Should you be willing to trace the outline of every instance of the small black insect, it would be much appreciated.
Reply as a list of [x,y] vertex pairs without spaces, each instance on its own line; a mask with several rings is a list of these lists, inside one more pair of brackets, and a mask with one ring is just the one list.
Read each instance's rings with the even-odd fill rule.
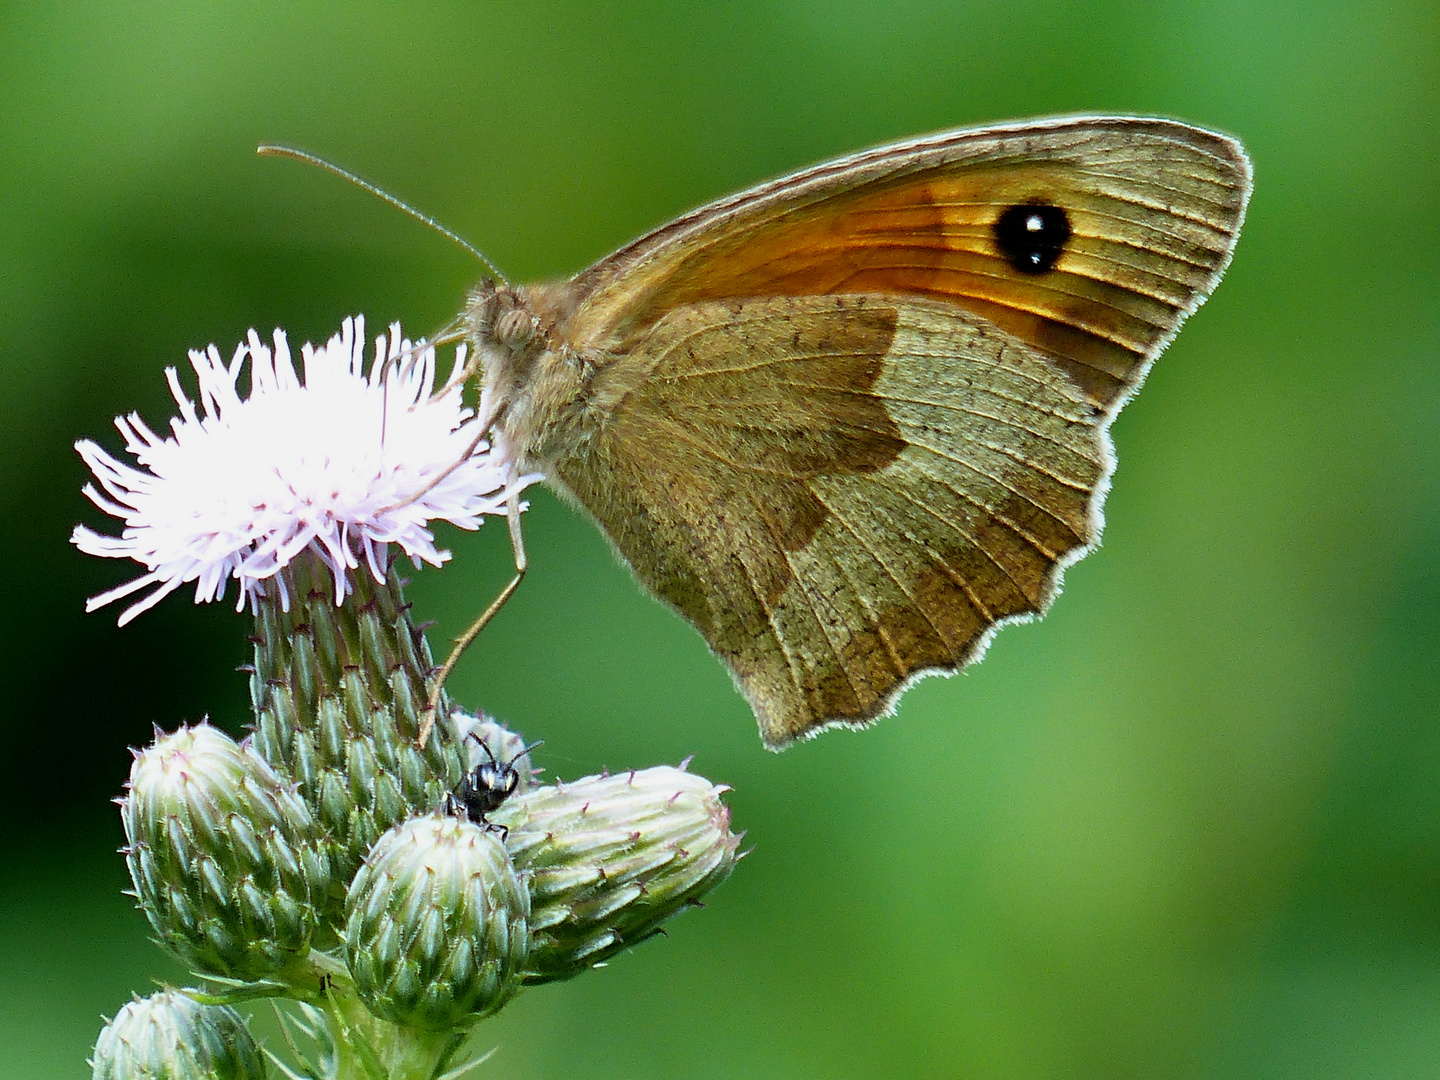
[[501,806],[517,789],[521,776],[515,768],[515,762],[542,744],[543,739],[525,747],[508,761],[499,762],[485,741],[470,731],[467,737],[473,739],[484,751],[490,761],[477,764],[462,779],[457,789],[446,796],[445,806],[446,812],[457,816],[464,815],[473,823],[502,834],[502,839],[508,837],[508,827],[489,821],[487,815]]

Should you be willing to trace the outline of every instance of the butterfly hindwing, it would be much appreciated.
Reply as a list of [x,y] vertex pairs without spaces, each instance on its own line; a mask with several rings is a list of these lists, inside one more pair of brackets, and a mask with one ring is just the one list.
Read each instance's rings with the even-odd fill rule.
[[767,744],[781,745],[830,723],[863,723],[883,713],[910,679],[927,670],[951,670],[975,656],[997,622],[1042,610],[1053,592],[1057,565],[1096,538],[1095,493],[1108,472],[1099,411],[1035,350],[979,318],[947,305],[869,297],[776,297],[688,306],[667,314],[628,361],[646,366],[648,375],[618,401],[590,448],[557,476],[596,518],[645,585],[692,622],[727,663],[758,715]]

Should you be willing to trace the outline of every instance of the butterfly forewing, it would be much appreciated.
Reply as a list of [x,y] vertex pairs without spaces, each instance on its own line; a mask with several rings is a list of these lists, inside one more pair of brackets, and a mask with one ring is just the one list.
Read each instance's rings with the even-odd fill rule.
[[766,744],[776,748],[831,724],[862,724],[884,713],[918,674],[953,670],[978,656],[997,625],[1045,610],[1065,567],[1097,542],[1112,459],[1106,426],[1162,347],[1215,285],[1232,251],[1249,191],[1249,163],[1233,140],[1167,121],[1092,118],[1050,121],[938,135],[824,164],[694,212],[628,246],[563,286],[534,291],[535,310],[556,310],[552,333],[595,370],[572,416],[581,433],[539,457],[550,478],[593,515],[643,583],[693,623],[727,665],[756,712]]
[[[592,292],[573,331],[583,338],[631,337],[677,306],[707,299],[760,296],[870,293],[925,296],[961,304],[1056,356],[1096,401],[1108,405],[1123,397],[1183,319],[1212,289],[1229,258],[1249,191],[1249,164],[1233,140],[1165,121],[1083,119],[953,133],[865,153],[775,182],[685,217],[624,249],[579,278]],[[1015,269],[995,240],[995,223],[1009,206],[1055,205],[1067,213],[1073,237],[1052,271],[1034,276]]]

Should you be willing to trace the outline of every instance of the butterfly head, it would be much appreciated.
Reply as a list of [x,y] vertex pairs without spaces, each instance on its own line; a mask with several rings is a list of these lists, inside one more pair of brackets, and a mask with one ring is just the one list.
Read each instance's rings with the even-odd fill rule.
[[541,468],[553,456],[555,445],[572,428],[585,387],[585,366],[577,351],[564,344],[562,328],[568,313],[563,302],[566,291],[563,286],[520,287],[485,279],[470,291],[462,317],[466,336],[476,358],[482,396],[491,403],[497,436],[515,450],[527,467]]
[[467,338],[477,357],[483,388],[498,395],[497,400],[506,403],[513,399],[545,346],[545,334],[538,317],[531,309],[525,289],[507,284],[498,284],[487,277],[470,291],[462,317]]

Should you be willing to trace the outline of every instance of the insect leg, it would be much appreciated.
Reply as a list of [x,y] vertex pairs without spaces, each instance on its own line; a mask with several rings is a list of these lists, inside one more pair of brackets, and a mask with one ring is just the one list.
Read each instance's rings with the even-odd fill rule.
[[519,493],[513,490],[507,501],[507,514],[516,574],[483,612],[458,639],[436,676],[416,744],[423,749],[434,726],[443,686],[462,655],[513,594],[524,577],[528,566],[520,523]]
[[[392,505],[382,508],[381,513],[410,505],[427,494],[473,457],[482,443],[492,438],[495,418],[495,411],[487,395],[482,392],[477,414],[477,432],[465,449],[455,460],[423,486]],[[442,388],[432,395],[432,400],[442,397],[480,374],[479,354],[469,356],[459,370],[455,372]],[[457,322],[443,329],[437,338],[424,344],[428,346],[465,339],[463,326]]]

